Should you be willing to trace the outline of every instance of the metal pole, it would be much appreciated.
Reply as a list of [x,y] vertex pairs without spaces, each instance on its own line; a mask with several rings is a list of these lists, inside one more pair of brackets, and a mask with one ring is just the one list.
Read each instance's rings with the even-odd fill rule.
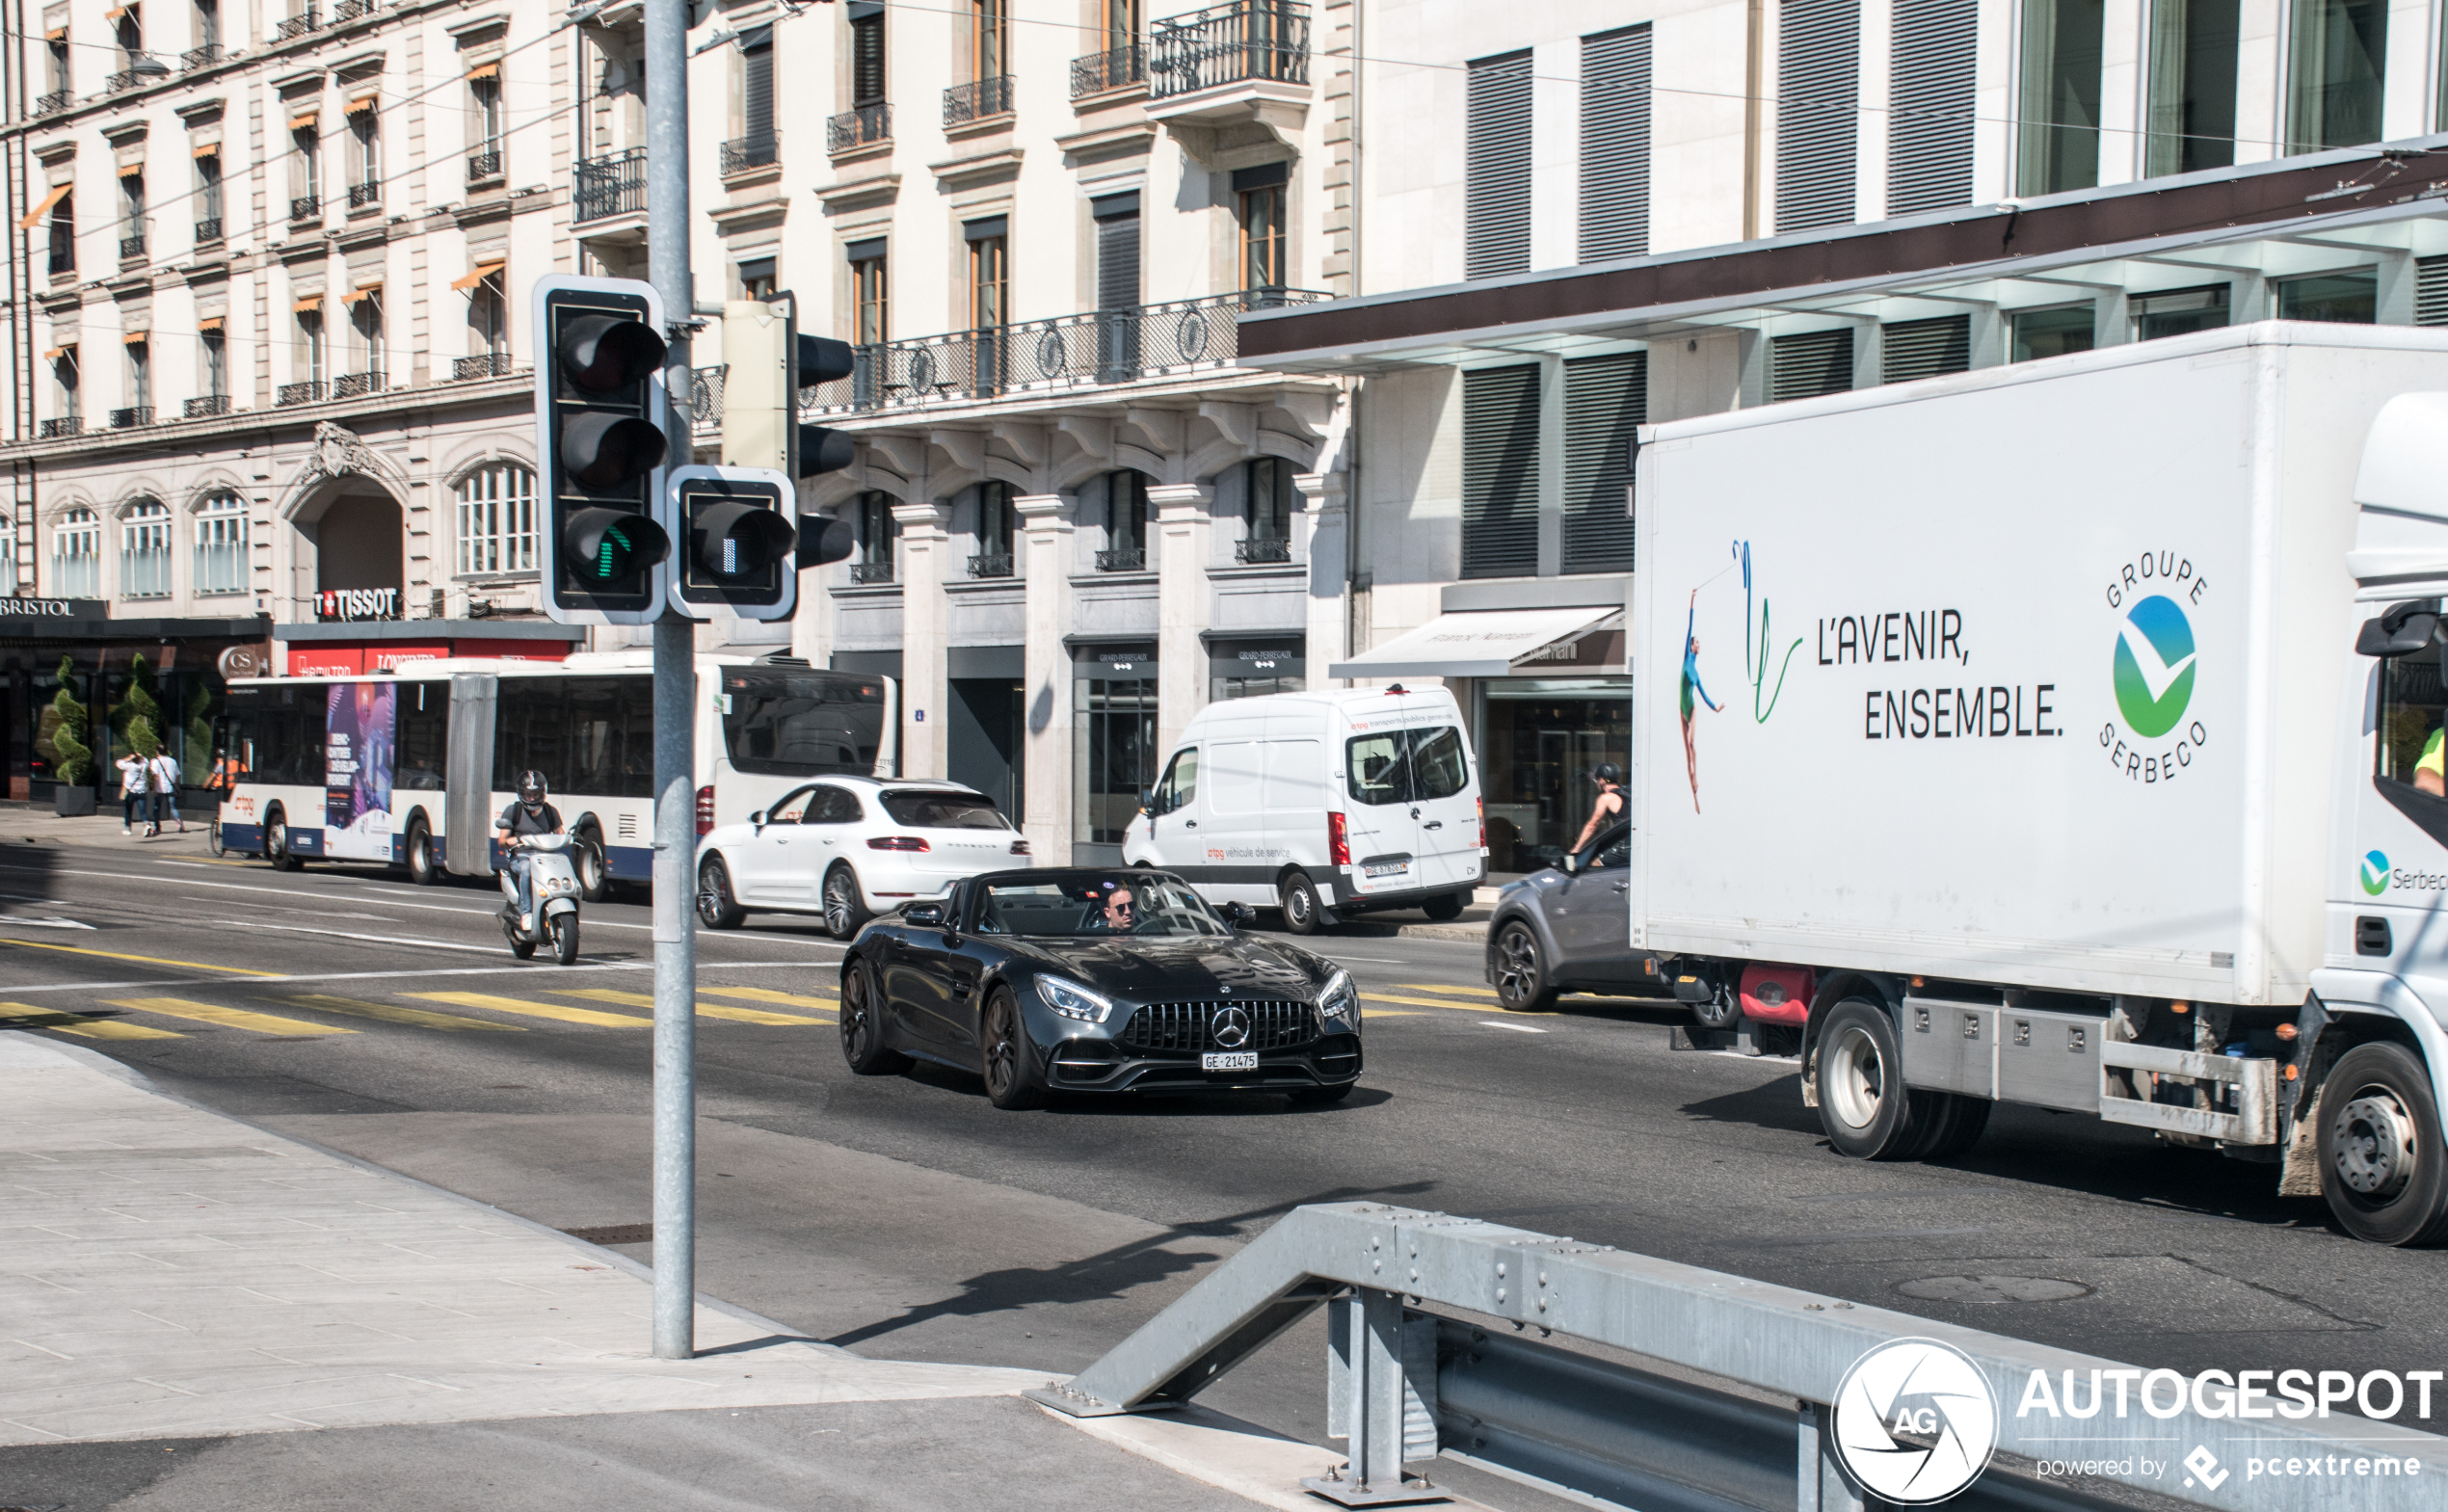
[[[694,625],[668,611],[653,626],[654,815],[652,934],[654,944],[653,1074],[653,1355],[667,1360],[694,1357],[694,920],[690,910],[694,839]],[[672,462],[685,463],[694,418],[687,407],[692,382],[689,326],[695,302],[690,265],[686,66],[688,0],[645,0],[650,279],[666,313],[669,353],[665,382],[681,424]]]

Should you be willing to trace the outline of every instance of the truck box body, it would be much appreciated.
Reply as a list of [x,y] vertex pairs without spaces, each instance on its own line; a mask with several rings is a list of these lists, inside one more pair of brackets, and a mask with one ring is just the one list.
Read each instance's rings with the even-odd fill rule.
[[2355,637],[2354,487],[2367,431],[2384,401],[2410,390],[2448,388],[2448,333],[2408,328],[2267,323],[1649,428],[1637,459],[1633,816],[1638,829],[1630,943],[1642,950],[2266,1007],[2302,1003],[2322,956],[2340,720],[2357,718],[2341,653]]

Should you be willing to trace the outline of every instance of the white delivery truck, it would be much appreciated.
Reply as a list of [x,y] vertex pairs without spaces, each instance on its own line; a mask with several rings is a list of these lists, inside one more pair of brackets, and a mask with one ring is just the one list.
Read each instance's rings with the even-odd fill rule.
[[1280,908],[1288,929],[1304,936],[1357,912],[1417,906],[1438,920],[1458,916],[1485,873],[1486,848],[1478,781],[1461,712],[1443,686],[1413,690],[1397,686],[1282,694],[1211,703],[1195,715],[1168,756],[1160,781],[1125,833],[1124,861],[1177,873],[1211,902]]
[[1998,1101],[2076,1112],[2272,1166],[2283,1193],[2324,1195],[2350,1233],[2392,1244],[2448,1235],[2448,1157],[2439,1112],[2448,1048],[2448,797],[2442,797],[2443,596],[2448,596],[2448,331],[2266,323],[1644,429],[1636,465],[1635,862],[1629,944],[1655,957],[1705,1021],[1782,1025],[1833,1146],[1860,1158],[1919,1159],[1966,1149]]

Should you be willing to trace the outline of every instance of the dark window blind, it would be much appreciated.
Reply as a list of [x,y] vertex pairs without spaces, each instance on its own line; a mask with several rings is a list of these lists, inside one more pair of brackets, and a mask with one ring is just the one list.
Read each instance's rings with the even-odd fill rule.
[[1882,384],[1895,384],[1969,369],[1969,315],[1955,316],[1890,324],[1882,327],[1880,356]]
[[1853,335],[1850,328],[1773,337],[1770,344],[1769,397],[1773,403],[1846,391],[1853,386]]
[[1632,570],[1634,554],[1634,530],[1628,499],[1636,427],[1645,420],[1647,353],[1635,352],[1564,362],[1564,508],[1561,570],[1567,573]]
[[1531,130],[1531,55],[1527,51],[1470,64],[1467,82],[1466,222],[1466,276],[1473,279],[1526,272],[1530,266]]
[[1888,213],[1898,215],[1967,204],[1972,199],[1975,69],[1978,0],[1895,0],[1893,15]]
[[1540,368],[1536,363],[1464,373],[1462,577],[1533,576],[1537,570],[1539,530],[1537,490]]
[[1779,233],[1850,224],[1855,220],[1859,43],[1859,0],[1787,0],[1781,9],[1776,132],[1775,230]]
[[1647,254],[1649,235],[1651,78],[1651,27],[1645,24],[1583,39],[1582,152],[1579,260],[1584,263]]

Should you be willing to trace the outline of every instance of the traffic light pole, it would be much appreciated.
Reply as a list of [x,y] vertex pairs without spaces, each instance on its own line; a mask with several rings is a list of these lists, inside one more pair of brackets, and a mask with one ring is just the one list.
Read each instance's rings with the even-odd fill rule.
[[[653,1355],[683,1360],[694,1355],[694,1009],[695,943],[692,913],[694,832],[694,623],[667,609],[652,626],[654,835],[652,872],[653,1006]],[[667,312],[667,390],[681,420],[676,449],[687,448],[693,428],[690,326],[695,303],[689,252],[689,190],[686,73],[688,0],[645,0],[649,238],[649,279]]]

